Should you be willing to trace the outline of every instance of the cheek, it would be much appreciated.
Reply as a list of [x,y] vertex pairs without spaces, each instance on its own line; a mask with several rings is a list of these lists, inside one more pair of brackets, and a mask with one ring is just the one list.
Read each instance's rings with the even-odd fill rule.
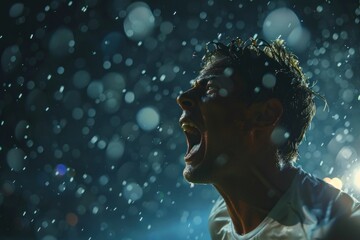
[[214,125],[223,123],[229,120],[230,117],[231,119],[231,115],[227,109],[228,107],[225,105],[217,105],[210,108],[205,109],[203,112],[203,116],[204,120],[209,124],[207,125]]

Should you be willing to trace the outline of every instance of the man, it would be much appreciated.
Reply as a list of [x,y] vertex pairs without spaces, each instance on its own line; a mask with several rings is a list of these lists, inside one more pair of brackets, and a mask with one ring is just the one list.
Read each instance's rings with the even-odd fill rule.
[[212,239],[331,239],[339,230],[332,227],[333,223],[351,221],[359,212],[359,203],[353,198],[294,166],[298,153],[298,147],[315,113],[315,105],[313,99],[317,94],[313,92],[294,55],[286,50],[282,40],[277,40],[270,44],[252,39],[245,42],[237,38],[228,44],[214,43],[215,49],[206,53],[203,59],[203,67],[198,77],[193,81],[190,89],[180,94],[177,100],[183,112],[179,122],[186,135],[188,148],[185,157],[185,167],[183,175],[189,182],[213,184],[222,197],[215,204],[210,214],[209,223]]

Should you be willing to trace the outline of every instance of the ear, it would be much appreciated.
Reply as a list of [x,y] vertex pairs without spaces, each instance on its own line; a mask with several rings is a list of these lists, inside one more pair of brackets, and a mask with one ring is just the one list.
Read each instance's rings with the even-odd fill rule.
[[253,112],[252,119],[253,127],[257,128],[268,127],[274,127],[277,123],[281,117],[283,112],[283,108],[282,103],[277,99],[273,98],[259,103],[254,104],[252,114]]

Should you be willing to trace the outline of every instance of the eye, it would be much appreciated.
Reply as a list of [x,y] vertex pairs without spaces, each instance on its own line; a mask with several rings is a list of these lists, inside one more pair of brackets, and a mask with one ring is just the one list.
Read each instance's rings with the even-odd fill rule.
[[206,94],[214,94],[218,93],[219,89],[219,87],[213,83],[209,82],[206,86]]

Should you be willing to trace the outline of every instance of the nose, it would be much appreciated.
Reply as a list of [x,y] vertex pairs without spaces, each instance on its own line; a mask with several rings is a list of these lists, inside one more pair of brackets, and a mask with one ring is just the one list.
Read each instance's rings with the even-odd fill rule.
[[185,110],[189,110],[195,106],[195,104],[194,100],[190,97],[189,92],[190,91],[188,91],[181,93],[177,98],[177,102],[182,109]]

